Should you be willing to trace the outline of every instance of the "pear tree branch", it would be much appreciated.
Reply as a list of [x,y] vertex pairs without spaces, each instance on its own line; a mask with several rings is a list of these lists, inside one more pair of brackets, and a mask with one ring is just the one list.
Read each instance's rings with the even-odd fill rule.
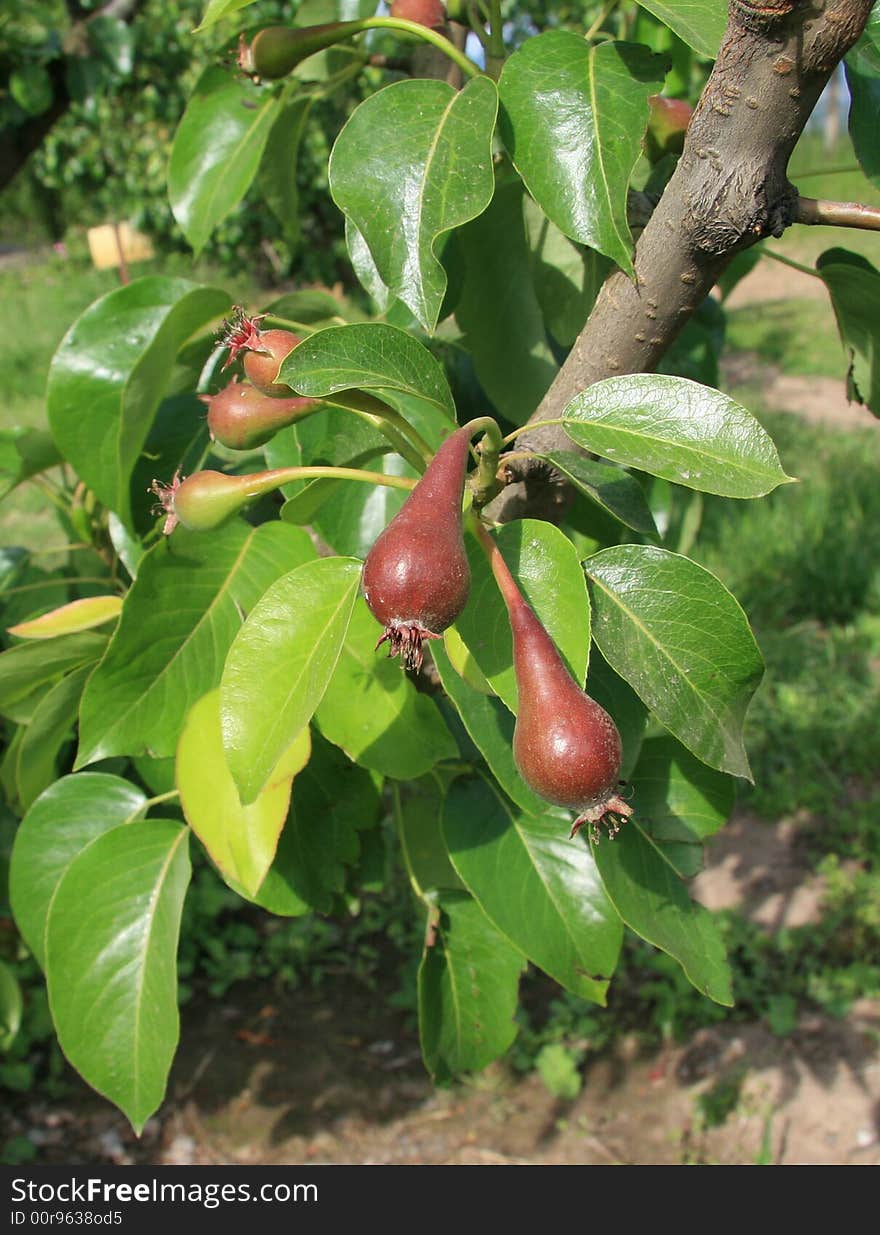
[[[690,123],[680,161],[635,246],[635,280],[618,271],[605,282],[590,317],[551,386],[532,416],[532,422],[558,419],[573,397],[596,381],[616,375],[652,371],[735,255],[767,236],[779,236],[800,217],[802,199],[786,175],[791,154],[833,70],[862,33],[872,0],[730,0],[727,29],[711,74]],[[497,521],[560,510],[559,486],[544,463],[521,458],[508,465],[515,480],[494,501],[488,511]],[[540,454],[573,446],[557,424],[534,429],[519,441],[520,448]]]

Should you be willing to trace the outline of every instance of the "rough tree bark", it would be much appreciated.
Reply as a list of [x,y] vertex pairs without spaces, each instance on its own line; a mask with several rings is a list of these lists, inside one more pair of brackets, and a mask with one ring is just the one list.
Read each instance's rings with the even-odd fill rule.
[[[598,380],[622,374],[651,371],[716,282],[733,256],[766,236],[778,236],[800,216],[798,192],[786,177],[790,155],[834,68],[861,34],[872,0],[767,0],[753,4],[731,0],[727,30],[712,72],[687,131],[682,157],[635,248],[635,282],[619,272],[608,279],[584,328],[531,421],[557,419],[573,396]],[[514,478],[486,511],[499,522],[533,513],[550,519],[564,507],[564,491],[542,461],[512,459],[508,471]],[[517,450],[573,449],[572,443],[559,426],[538,427],[518,439]]]

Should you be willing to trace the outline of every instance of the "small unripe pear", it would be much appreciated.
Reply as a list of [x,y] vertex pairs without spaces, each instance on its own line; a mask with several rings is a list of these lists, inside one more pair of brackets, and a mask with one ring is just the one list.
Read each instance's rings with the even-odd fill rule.
[[651,163],[656,162],[666,154],[680,154],[683,149],[685,134],[693,113],[691,105],[685,100],[658,95],[654,95],[649,98],[650,111],[645,139],[645,152]]
[[183,479],[177,471],[170,486],[154,480],[149,488],[159,500],[156,513],[164,510],[166,517],[163,527],[164,535],[170,535],[178,524],[192,531],[207,531],[216,528],[254,499],[270,492],[292,478],[297,469],[283,468],[243,475],[231,475],[211,470],[203,470]]
[[301,341],[300,336],[283,329],[259,330],[259,324],[266,315],[248,317],[240,307],[236,306],[231,319],[225,324],[220,341],[229,346],[229,355],[223,367],[228,368],[241,352],[245,352],[244,371],[249,380],[262,394],[272,397],[286,398],[295,394],[291,387],[275,380],[282,362]]
[[239,48],[238,59],[239,67],[245,72],[259,78],[270,80],[280,79],[288,74],[305,59],[319,51],[328,48],[358,32],[360,24],[356,22],[334,22],[308,27],[290,27],[278,26],[268,27],[259,32],[249,45],[243,39]]
[[408,20],[431,29],[439,29],[445,25],[447,18],[446,10],[441,0],[393,0],[390,9],[390,17]]
[[212,439],[231,449],[248,450],[261,446],[271,439],[276,432],[299,419],[321,405],[320,401],[305,397],[277,398],[267,396],[253,386],[233,379],[224,389],[212,396],[200,396],[208,407],[207,424]]
[[598,839],[600,823],[606,823],[612,836],[616,832],[620,818],[630,817],[632,809],[618,794],[622,747],[619,733],[611,716],[576,683],[549,635],[520,592],[494,541],[491,550],[492,568],[506,604],[512,629],[514,666],[518,692],[518,709],[513,741],[514,760],[524,780],[535,793],[553,803],[579,812],[571,835],[587,824],[594,839]]
[[464,428],[453,433],[441,446],[397,515],[379,537],[365,560],[362,584],[364,597],[371,612],[386,629],[377,646],[388,640],[390,656],[401,654],[407,668],[418,670],[422,664],[422,640],[439,637],[458,617],[467,603],[471,577],[462,533],[462,501],[471,430]]

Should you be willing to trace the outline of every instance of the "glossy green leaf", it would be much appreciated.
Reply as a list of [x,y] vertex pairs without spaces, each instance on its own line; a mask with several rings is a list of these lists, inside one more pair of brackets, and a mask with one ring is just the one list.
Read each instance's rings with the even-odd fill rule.
[[639,4],[666,25],[689,46],[708,59],[715,59],[727,25],[727,7],[722,0],[638,0]]
[[487,76],[471,80],[459,92],[442,80],[414,79],[395,82],[367,98],[357,107],[335,142],[328,167],[332,198],[364,239],[383,284],[408,307],[427,331],[436,326],[447,285],[447,277],[436,248],[442,236],[479,215],[489,205],[494,188],[491,144],[498,104],[496,86]]
[[351,219],[347,217],[345,221],[345,239],[352,267],[358,280],[374,302],[378,312],[384,314],[394,302],[394,297],[383,281],[380,275],[366,241]]
[[0,960],[0,1053],[7,1052],[16,1038],[21,1024],[24,1002],[20,986],[13,969],[4,962]]
[[87,679],[92,670],[92,664],[87,664],[71,671],[58,682],[38,704],[23,736],[18,750],[16,775],[19,801],[26,810],[42,792],[56,779],[59,756],[66,742],[72,737],[81,696]]
[[602,887],[595,866],[583,842],[569,836],[571,822],[568,813],[547,806],[541,815],[530,814],[507,802],[481,777],[457,780],[450,788],[443,815],[443,830],[454,867],[493,924],[532,961],[574,994],[604,1005],[608,981],[615,968],[622,940],[622,926]]
[[592,45],[571,31],[551,30],[530,39],[507,61],[499,82],[502,135],[516,167],[535,201],[565,235],[603,254],[632,275],[632,240],[627,219],[627,193],[631,172],[641,152],[641,140],[648,119],[648,97],[662,89],[666,61],[640,44],[607,41]]
[[309,722],[321,700],[339,659],[360,581],[361,562],[347,558],[326,558],[306,563],[275,581],[255,606],[229,649],[221,684],[223,743],[227,761],[243,802],[250,803],[259,795],[283,752]]
[[404,786],[392,784],[395,823],[398,830],[404,862],[416,895],[428,903],[433,903],[441,890],[465,890],[462,882],[451,863],[442,829],[442,815],[446,792],[442,776],[425,776]]
[[573,485],[606,510],[617,520],[633,530],[649,536],[659,535],[642,487],[635,478],[621,468],[584,457],[573,451],[556,451],[542,456],[555,468],[570,480]]
[[586,690],[613,718],[620,734],[622,745],[620,776],[625,780],[631,776],[638,760],[648,719],[647,709],[629,684],[613,671],[594,642],[591,647]]
[[161,276],[145,276],[107,294],[90,306],[66,333],[51,363],[47,393],[47,408],[52,431],[63,454],[90,489],[130,527],[132,507],[130,483],[160,403],[168,387],[176,354],[193,333],[229,309],[228,294],[183,280]]
[[9,73],[7,85],[8,91],[14,101],[20,108],[31,116],[38,116],[49,110],[52,104],[54,91],[51,77],[45,66],[40,64],[24,64]]
[[61,462],[61,455],[51,434],[44,429],[17,426],[0,430],[0,500],[18,485],[31,477]]
[[107,636],[88,631],[61,636],[48,642],[27,642],[0,652],[0,714],[16,718],[19,714],[15,707],[32,694],[34,690],[78,666],[99,660],[107,645]]
[[254,528],[236,520],[208,534],[188,532],[181,528],[150,551],[141,562],[137,579],[126,597],[119,625],[104,659],[86,686],[80,716],[78,767],[115,754],[173,756],[186,714],[195,702],[219,683],[225,656],[246,614],[275,580],[316,554],[305,532],[276,522]]
[[[408,496],[408,491],[384,486],[372,486],[360,483],[343,483],[333,495],[332,501],[321,503],[312,520],[313,527],[333,550],[342,555],[365,558],[378,536],[400,509]],[[391,475],[415,476],[415,472],[398,454],[387,454],[370,462],[370,469]]]
[[308,761],[311,749],[308,727],[298,734],[270,776],[268,786],[252,804],[242,805],[223,752],[219,688],[202,697],[189,712],[178,746],[176,761],[176,780],[182,808],[187,821],[225,877],[241,885],[250,897],[256,895],[274,859],[280,835],[287,816],[293,778]]
[[687,379],[663,375],[634,374],[599,381],[574,397],[563,413],[567,434],[579,445],[625,466],[633,467],[694,489],[736,498],[758,497],[790,480],[782,470],[774,444],[755,417],[725,394]]
[[499,184],[489,209],[461,232],[460,239],[465,261],[464,285],[455,311],[457,321],[464,334],[478,379],[497,410],[516,424],[524,423],[533,412],[559,370],[547,340],[542,314],[531,281],[531,264],[524,231],[522,186],[516,182]]
[[823,253],[816,262],[817,269],[829,292],[835,312],[840,338],[849,361],[847,377],[847,398],[867,405],[875,415],[880,416],[880,272],[862,256],[835,247]]
[[703,840],[717,832],[728,819],[735,800],[734,780],[698,761],[678,742],[670,736],[648,738],[643,745],[638,763],[632,774],[630,801],[640,825],[653,843],[680,876],[687,878],[701,870],[703,860]]
[[351,388],[380,391],[386,389],[408,394],[444,415],[454,417],[454,404],[442,366],[420,342],[403,330],[381,323],[360,323],[328,328],[312,335],[291,352],[282,365],[279,378],[301,394],[316,397],[325,397]]
[[138,1133],[162,1100],[180,1029],[177,1002],[177,947],[183,902],[190,877],[187,829],[176,822],[156,819],[114,829],[98,837],[74,859],[60,880],[49,914],[46,965],[49,1000],[60,1045],[68,1059],[90,1085],[121,1108]]
[[291,808],[280,839],[275,859],[254,901],[273,913],[286,916],[297,916],[313,910],[324,913],[332,912],[335,898],[345,890],[346,870],[358,861],[362,849],[358,833],[376,824],[381,808],[379,793],[373,778],[318,734],[313,734],[312,757],[294,782]]
[[282,224],[285,241],[292,251],[300,245],[301,229],[299,214],[299,193],[297,171],[299,149],[313,101],[310,95],[296,97],[284,102],[280,111],[272,126],[260,163],[258,181],[260,189],[267,204]]
[[44,640],[97,627],[117,619],[122,607],[122,598],[114,594],[89,597],[74,601],[35,618],[8,628],[8,633],[24,639]]
[[418,976],[419,1029],[424,1061],[431,1074],[440,1079],[483,1069],[506,1050],[516,1036],[515,1016],[523,957],[491,923],[474,900],[464,893],[446,892],[443,897],[426,945]]
[[202,32],[227,17],[238,12],[252,4],[256,0],[209,0],[200,23],[195,29],[196,33]]
[[634,817],[627,822],[613,841],[604,838],[591,847],[605,890],[624,922],[641,937],[676,959],[693,985],[716,1003],[732,1006],[731,975],[719,931],[710,913],[690,898],[686,887],[661,850]]
[[63,777],[48,788],[29,809],[16,834],[10,867],[10,900],[19,931],[41,966],[45,968],[45,934],[49,908],[61,879],[73,860],[98,836],[138,817],[144,810],[147,800],[142,791],[127,780],[101,773],[85,773]]
[[570,347],[585,324],[602,284],[612,268],[612,262],[594,250],[577,246],[565,236],[527,194],[524,200],[524,218],[535,294],[539,303],[546,327],[560,345]]
[[880,186],[880,153],[877,142],[877,134],[880,123],[880,12],[875,4],[870,13],[863,33],[855,47],[850,50],[844,60],[846,79],[850,94],[849,130],[855,152],[864,173],[874,184]]
[[[590,638],[590,614],[589,599],[575,549],[567,537],[551,524],[540,520],[520,520],[506,525],[494,534],[502,554],[529,604],[547,629],[577,681],[582,684],[585,680]],[[516,712],[517,689],[513,667],[512,642],[507,611],[482,550],[470,536],[466,540],[472,578],[469,600],[456,625],[463,640],[490,685],[511,711]]]
[[422,776],[440,760],[457,756],[457,747],[433,700],[419,691],[401,670],[400,664],[374,648],[381,631],[362,599],[357,598],[339,660],[316,713],[316,719],[324,736],[343,749],[352,760],[385,776],[406,780]]
[[176,131],[169,164],[168,191],[172,212],[197,255],[216,227],[242,199],[254,180],[272,129],[282,109],[279,96],[261,89],[241,74],[233,74],[222,68],[211,66],[200,77]]
[[747,707],[763,673],[763,662],[747,620],[737,601],[714,575],[688,559],[659,548],[623,544],[598,553],[584,562],[593,604],[593,635],[606,660],[634,689],[665,726],[702,761],[717,769],[752,779],[741,733]]
[[514,761],[512,747],[515,718],[499,698],[474,691],[453,669],[444,648],[438,643],[433,645],[431,651],[443,688],[456,709],[471,739],[485,759],[492,773],[507,796],[525,811],[540,816],[547,808],[547,803],[533,792],[522,779]]

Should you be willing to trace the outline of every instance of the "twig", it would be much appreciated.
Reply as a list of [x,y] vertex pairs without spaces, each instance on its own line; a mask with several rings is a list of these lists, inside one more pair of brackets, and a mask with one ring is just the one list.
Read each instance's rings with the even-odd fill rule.
[[794,222],[811,225],[825,225],[873,230],[880,230],[880,208],[859,203],[840,202],[802,197],[797,198],[794,217]]

